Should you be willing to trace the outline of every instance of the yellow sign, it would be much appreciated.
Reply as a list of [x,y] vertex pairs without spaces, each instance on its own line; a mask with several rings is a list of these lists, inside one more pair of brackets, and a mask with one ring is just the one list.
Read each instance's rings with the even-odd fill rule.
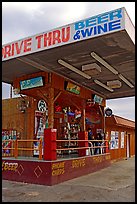
[[80,159],[78,160],[73,160],[72,163],[72,168],[77,168],[85,166],[85,159]]
[[57,176],[63,174],[64,174],[65,171],[64,166],[65,166],[65,162],[60,162],[52,164],[52,176]]
[[13,163],[9,162],[11,163],[7,162],[3,161],[5,162],[2,162],[2,171],[8,171],[6,170],[11,171],[16,171],[18,166],[18,163]]

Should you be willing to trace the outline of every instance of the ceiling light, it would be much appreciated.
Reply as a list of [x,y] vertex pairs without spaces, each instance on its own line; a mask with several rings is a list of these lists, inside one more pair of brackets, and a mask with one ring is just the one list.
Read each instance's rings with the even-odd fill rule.
[[97,80],[94,80],[95,83],[110,91],[111,92],[115,91],[111,88],[107,86],[101,82]]
[[60,59],[59,58],[58,63],[69,69],[82,76],[88,79],[92,79],[90,78],[92,77],[83,72],[79,70],[70,64]]
[[121,81],[117,80],[112,80],[114,81],[107,81],[107,86],[111,88],[120,88],[122,84]]
[[126,83],[129,87],[134,88],[134,87],[122,74],[118,74],[119,78]]
[[94,63],[90,64],[87,64],[82,66],[82,71],[85,71],[83,72],[91,76],[97,75],[101,73],[101,68],[98,64]]
[[103,65],[109,70],[116,75],[118,74],[118,71],[117,71],[110,65],[104,60],[100,57],[94,52],[91,52],[91,56]]

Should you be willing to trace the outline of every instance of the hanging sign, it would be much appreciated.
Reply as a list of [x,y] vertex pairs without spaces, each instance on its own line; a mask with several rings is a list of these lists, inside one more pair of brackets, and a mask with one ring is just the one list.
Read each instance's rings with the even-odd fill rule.
[[93,101],[94,99],[94,103],[95,102],[101,105],[103,100],[103,98],[95,94],[94,97]]
[[21,81],[20,82],[20,89],[22,90],[26,90],[27,89],[39,87],[44,86],[43,77],[39,76],[39,77],[29,79]]
[[70,82],[65,81],[64,87],[65,89],[66,90],[72,93],[79,95],[80,93],[80,87],[77,85]]

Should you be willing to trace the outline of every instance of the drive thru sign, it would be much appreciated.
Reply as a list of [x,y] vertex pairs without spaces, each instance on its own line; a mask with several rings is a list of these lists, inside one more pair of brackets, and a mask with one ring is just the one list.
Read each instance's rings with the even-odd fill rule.
[[40,51],[67,44],[76,42],[81,40],[85,40],[91,38],[114,32],[125,29],[124,17],[125,11],[123,7],[119,9],[108,12],[95,16],[79,21],[76,22],[72,24],[69,24],[60,28],[54,29],[48,32],[41,33],[27,38],[4,45],[3,44],[2,51],[2,61],[14,58],[28,54]]

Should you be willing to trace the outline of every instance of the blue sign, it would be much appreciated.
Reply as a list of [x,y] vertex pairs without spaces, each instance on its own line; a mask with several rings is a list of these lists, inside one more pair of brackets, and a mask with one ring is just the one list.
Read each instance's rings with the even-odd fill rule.
[[83,39],[89,37],[91,37],[104,34],[110,32],[114,31],[119,30],[122,28],[122,21],[123,15],[122,8],[108,12],[95,16],[89,18],[84,20],[79,21],[74,24],[75,33],[73,37],[74,40],[78,40]]
[[43,80],[43,79],[40,75],[40,77],[33,78],[21,81],[20,82],[20,89],[23,90],[30,89],[31,88],[40,87],[44,85]]
[[94,102],[95,102],[101,105],[103,100],[103,98],[97,95],[95,95],[94,98]]

